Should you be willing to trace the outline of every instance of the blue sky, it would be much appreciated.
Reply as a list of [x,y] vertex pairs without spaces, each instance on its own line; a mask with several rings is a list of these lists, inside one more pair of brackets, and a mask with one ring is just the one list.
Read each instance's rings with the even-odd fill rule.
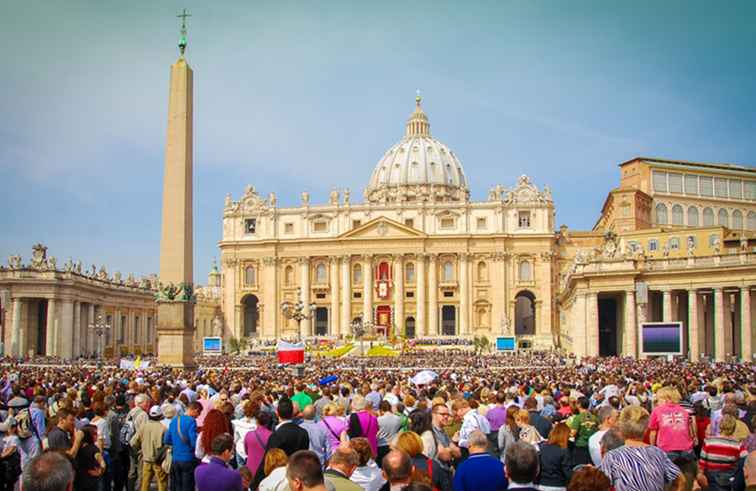
[[28,260],[32,243],[44,242],[61,263],[69,257],[128,273],[145,274],[158,271],[163,160],[169,67],[177,58],[178,10],[190,9],[188,59],[195,72],[195,281],[204,282],[220,238],[223,198],[229,191],[237,199],[248,182],[261,193],[276,192],[282,206],[297,204],[301,190],[309,190],[315,203],[325,201],[332,187],[348,188],[358,197],[381,154],[401,137],[404,123],[413,108],[416,87],[421,89],[434,136],[454,149],[465,167],[474,199],[483,199],[492,184],[513,185],[521,173],[552,187],[559,223],[578,230],[592,227],[607,192],[618,183],[617,163],[639,155],[712,162],[756,163],[756,65],[754,61],[756,2],[663,1],[319,2],[186,2],[5,1],[0,22],[0,259],[19,252]]

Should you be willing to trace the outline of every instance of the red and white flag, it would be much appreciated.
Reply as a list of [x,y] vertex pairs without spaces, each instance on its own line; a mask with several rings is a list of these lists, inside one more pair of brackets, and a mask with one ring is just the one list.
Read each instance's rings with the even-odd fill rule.
[[304,363],[305,346],[303,342],[295,343],[290,343],[279,339],[277,347],[278,362],[284,364],[299,364]]

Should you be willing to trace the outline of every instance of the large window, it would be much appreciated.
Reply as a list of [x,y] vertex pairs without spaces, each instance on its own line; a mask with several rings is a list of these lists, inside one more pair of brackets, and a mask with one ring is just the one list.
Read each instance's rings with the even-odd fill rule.
[[715,195],[718,197],[724,198],[728,197],[728,183],[727,179],[719,178],[715,178],[714,182],[715,188]]
[[532,264],[528,261],[520,261],[518,269],[518,276],[520,281],[527,282],[532,281]]
[[700,226],[699,225],[699,213],[697,208],[691,205],[688,209],[688,225],[694,227]]
[[324,263],[317,263],[315,270],[315,284],[323,284],[327,283],[327,269]]
[[714,226],[714,214],[712,209],[707,207],[703,211],[703,226],[708,227]]
[[486,262],[482,261],[478,263],[477,268],[477,278],[479,282],[484,282],[488,280],[488,268]]
[[443,263],[442,270],[442,281],[446,282],[450,282],[454,280],[454,268],[453,264],[449,261]]
[[245,228],[245,233],[248,234],[255,234],[256,230],[256,219],[254,218],[249,218],[244,220]]
[[519,228],[528,228],[530,227],[531,219],[530,212],[528,211],[520,211],[518,214],[518,224]]
[[654,191],[661,192],[667,192],[667,173],[659,171],[653,171],[652,176],[653,183],[653,187]]
[[672,208],[672,225],[683,225],[683,214],[684,214],[682,206],[678,205],[674,205]]
[[694,175],[686,174],[685,177],[685,194],[696,195],[698,194],[698,176]]
[[244,282],[245,286],[254,286],[256,283],[256,269],[252,266],[246,266],[244,274]]
[[353,267],[352,273],[352,277],[353,283],[358,284],[362,282],[363,276],[362,266],[359,264],[355,264]]
[[742,181],[738,179],[729,179],[729,193],[731,198],[742,199],[743,195],[742,190]]
[[729,227],[729,215],[727,211],[723,208],[719,210],[718,215],[718,225],[726,227]]
[[745,181],[745,198],[749,200],[756,200],[756,181]]
[[699,191],[702,196],[713,196],[713,185],[712,178],[708,177],[700,176],[699,179]]
[[406,283],[411,284],[415,282],[415,267],[414,263],[410,262],[411,263],[407,263],[405,270],[405,279]]
[[286,286],[292,286],[294,283],[294,270],[293,266],[289,265],[290,266],[286,266],[284,276],[284,282]]
[[659,203],[656,207],[656,225],[664,225],[668,223],[668,219],[667,208],[665,204]]
[[682,193],[682,174],[676,173],[669,173],[668,176],[668,184],[670,193]]
[[747,218],[747,229],[752,231],[756,231],[756,212],[752,211],[748,213]]
[[732,215],[732,222],[731,227],[734,229],[743,229],[743,216],[740,210],[735,210]]

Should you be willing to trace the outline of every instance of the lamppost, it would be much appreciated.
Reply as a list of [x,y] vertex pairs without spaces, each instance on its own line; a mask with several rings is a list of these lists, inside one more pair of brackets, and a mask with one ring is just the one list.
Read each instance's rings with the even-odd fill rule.
[[98,343],[97,344],[97,361],[99,367],[102,363],[102,337],[111,329],[111,325],[106,322],[101,314],[97,316],[96,321],[88,326],[91,331],[97,336]]
[[364,356],[364,342],[363,338],[366,333],[371,332],[374,328],[374,324],[370,319],[364,320],[364,313],[363,316],[359,318],[353,319],[351,326],[353,335],[355,339],[359,339],[360,343],[360,356]]
[[294,303],[287,300],[283,301],[281,305],[282,313],[286,318],[295,320],[297,323],[297,339],[301,341],[301,331],[300,327],[302,319],[303,320],[312,318],[316,307],[316,303],[310,303],[306,306],[302,301],[302,291],[300,286],[297,290],[297,301]]

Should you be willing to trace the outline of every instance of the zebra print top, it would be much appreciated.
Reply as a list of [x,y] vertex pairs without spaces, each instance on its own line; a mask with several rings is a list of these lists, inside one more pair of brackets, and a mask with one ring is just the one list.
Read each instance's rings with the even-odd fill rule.
[[616,491],[664,491],[665,486],[677,478],[680,474],[679,468],[669,459],[664,451],[654,446],[637,447],[627,446],[622,446],[607,453],[603,458],[599,469],[607,475]]

